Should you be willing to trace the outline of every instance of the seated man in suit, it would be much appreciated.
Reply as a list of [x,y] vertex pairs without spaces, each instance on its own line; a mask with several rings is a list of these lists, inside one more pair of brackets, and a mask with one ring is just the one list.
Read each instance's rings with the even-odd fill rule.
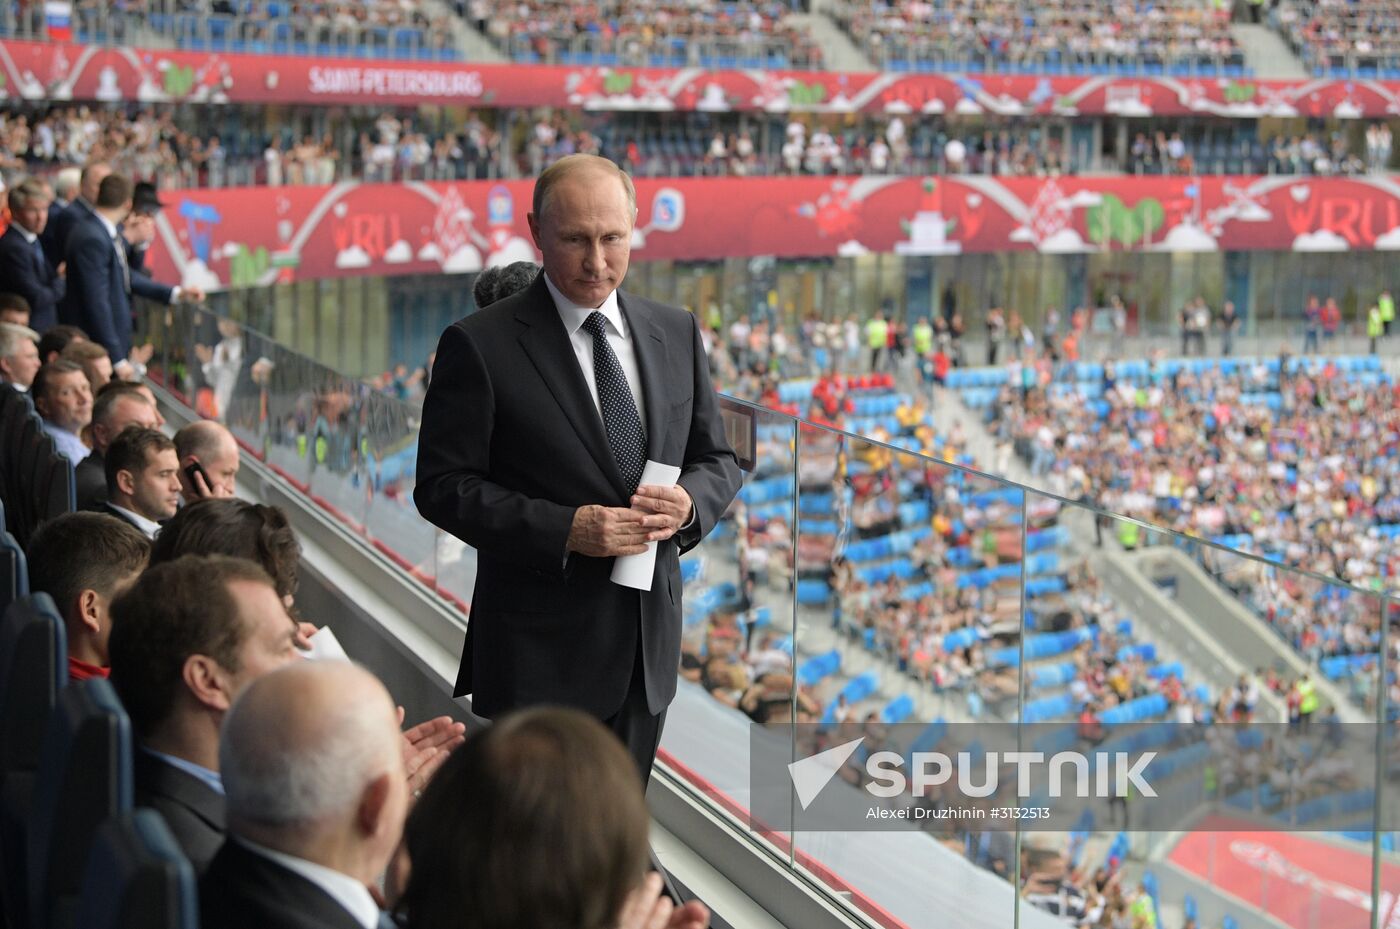
[[174,516],[179,506],[178,462],[173,441],[157,430],[134,425],[120,433],[106,451],[104,465],[107,487],[106,511],[129,522],[149,538],[154,539],[162,521]]
[[104,511],[108,498],[105,468],[105,454],[112,443],[126,428],[135,425],[155,430],[160,424],[154,405],[148,397],[149,388],[131,382],[113,381],[98,390],[94,402],[89,434],[93,451],[75,468],[76,502],[78,510]]
[[[295,645],[299,631],[273,578],[255,562],[223,555],[186,554],[165,562],[155,562],[113,606],[114,627],[109,646],[112,682],[127,709],[140,746],[135,763],[135,804],[155,807],[162,814],[196,870],[202,872],[223,840],[225,827],[223,789],[219,771],[219,725],[232,702],[251,681],[301,656]],[[408,729],[400,739],[408,789],[416,795],[462,741],[463,727],[445,715]],[[182,513],[184,537],[192,543],[199,534],[191,519],[195,506]],[[236,501],[219,502],[204,507],[232,506]]]
[[187,556],[165,564],[153,565],[112,605],[113,627],[109,642],[112,682],[128,713],[139,745],[135,768],[135,802],[159,811],[197,871],[204,870],[223,840],[225,826],[222,782],[219,771],[219,725],[238,694],[256,678],[299,658],[294,642],[297,630],[265,572],[253,562],[219,556]]
[[71,682],[108,676],[108,644],[111,631],[110,606],[116,596],[134,583],[147,564],[151,542],[132,526],[116,517],[97,513],[68,513],[43,523],[30,541],[27,549],[30,589],[50,594],[61,614],[67,631],[68,671]]
[[36,333],[24,326],[7,322],[0,322],[0,382],[22,392],[28,391],[40,366]]
[[59,359],[43,364],[35,375],[30,389],[36,411],[42,416],[44,430],[54,441],[58,451],[76,465],[88,456],[90,450],[80,436],[83,430],[90,423],[93,403],[89,383],[81,366],[69,361]]
[[[240,466],[240,450],[231,432],[220,423],[210,420],[202,420],[188,423],[177,432],[174,439],[180,466],[181,492],[186,502],[191,503],[211,497],[234,497],[236,488],[236,481]],[[199,464],[193,480],[184,470],[193,464]]]
[[281,670],[252,684],[226,717],[219,755],[225,781],[230,836],[216,856],[199,885],[203,929],[280,929],[376,929],[382,917],[370,887],[376,885],[400,840],[409,800],[393,702],[380,682],[365,670],[344,662],[311,662]]
[[57,307],[65,292],[65,281],[46,259],[40,239],[48,222],[50,200],[45,183],[36,178],[28,178],[13,186],[7,195],[12,221],[0,239],[0,280],[5,281],[5,289],[24,298],[29,305],[31,316],[29,324],[40,332],[57,323]]

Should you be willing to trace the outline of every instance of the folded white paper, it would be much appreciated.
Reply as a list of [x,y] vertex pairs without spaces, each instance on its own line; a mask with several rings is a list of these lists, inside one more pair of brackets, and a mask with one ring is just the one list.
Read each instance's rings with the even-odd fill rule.
[[[646,552],[635,555],[616,557],[611,579],[616,584],[644,591],[650,591],[653,579],[657,542],[648,542]],[[682,468],[647,460],[639,483],[645,485],[674,486],[680,475]]]
[[308,660],[329,660],[350,661],[349,657],[329,626],[323,626],[317,630],[315,634],[310,637],[311,648],[302,654]]

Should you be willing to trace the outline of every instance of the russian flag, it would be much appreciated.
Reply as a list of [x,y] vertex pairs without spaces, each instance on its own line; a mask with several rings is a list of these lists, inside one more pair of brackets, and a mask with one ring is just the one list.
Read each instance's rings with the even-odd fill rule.
[[45,17],[47,34],[50,41],[59,42],[71,42],[73,38],[72,25],[72,10],[73,4],[67,0],[45,0]]

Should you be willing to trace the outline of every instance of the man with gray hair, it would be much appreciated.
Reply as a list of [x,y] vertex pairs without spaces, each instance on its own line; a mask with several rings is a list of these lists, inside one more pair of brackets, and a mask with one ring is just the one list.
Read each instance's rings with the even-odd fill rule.
[[229,836],[209,867],[200,885],[201,921],[205,929],[306,929],[313,926],[376,929],[382,916],[369,887],[377,884],[400,840],[409,799],[394,704],[381,683],[367,671],[346,662],[302,662],[256,680],[236,702],[224,721],[219,753],[225,791]]
[[41,364],[37,346],[38,334],[30,328],[7,322],[0,322],[0,381],[23,393],[28,391]]
[[78,194],[81,177],[81,169],[76,166],[69,166],[60,170],[54,177],[53,186],[55,198],[50,211],[50,219],[54,212],[66,208]]
[[31,177],[20,182],[9,190],[7,199],[13,221],[0,238],[0,281],[5,281],[5,290],[23,297],[30,305],[30,325],[39,332],[57,324],[57,308],[65,293],[65,280],[46,259],[41,239],[48,225],[51,199],[47,186],[40,179]]

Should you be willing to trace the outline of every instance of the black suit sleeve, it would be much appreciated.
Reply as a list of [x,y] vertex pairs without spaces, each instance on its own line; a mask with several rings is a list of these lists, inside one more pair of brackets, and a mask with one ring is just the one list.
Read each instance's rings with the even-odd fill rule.
[[486,362],[470,335],[459,324],[446,329],[438,346],[431,385],[424,400],[414,500],[423,517],[475,548],[556,578],[565,577],[563,557],[576,508],[520,493],[492,480],[492,440],[495,423],[494,385]]
[[695,521],[687,528],[677,532],[675,539],[682,554],[692,548],[713,529],[739,490],[743,480],[735,455],[726,438],[717,398],[710,379],[707,358],[696,319],[691,315],[694,394],[689,433],[682,472],[678,482],[691,497],[695,510]]
[[133,294],[161,304],[170,304],[174,288],[156,281],[133,266],[130,270],[131,290]]

